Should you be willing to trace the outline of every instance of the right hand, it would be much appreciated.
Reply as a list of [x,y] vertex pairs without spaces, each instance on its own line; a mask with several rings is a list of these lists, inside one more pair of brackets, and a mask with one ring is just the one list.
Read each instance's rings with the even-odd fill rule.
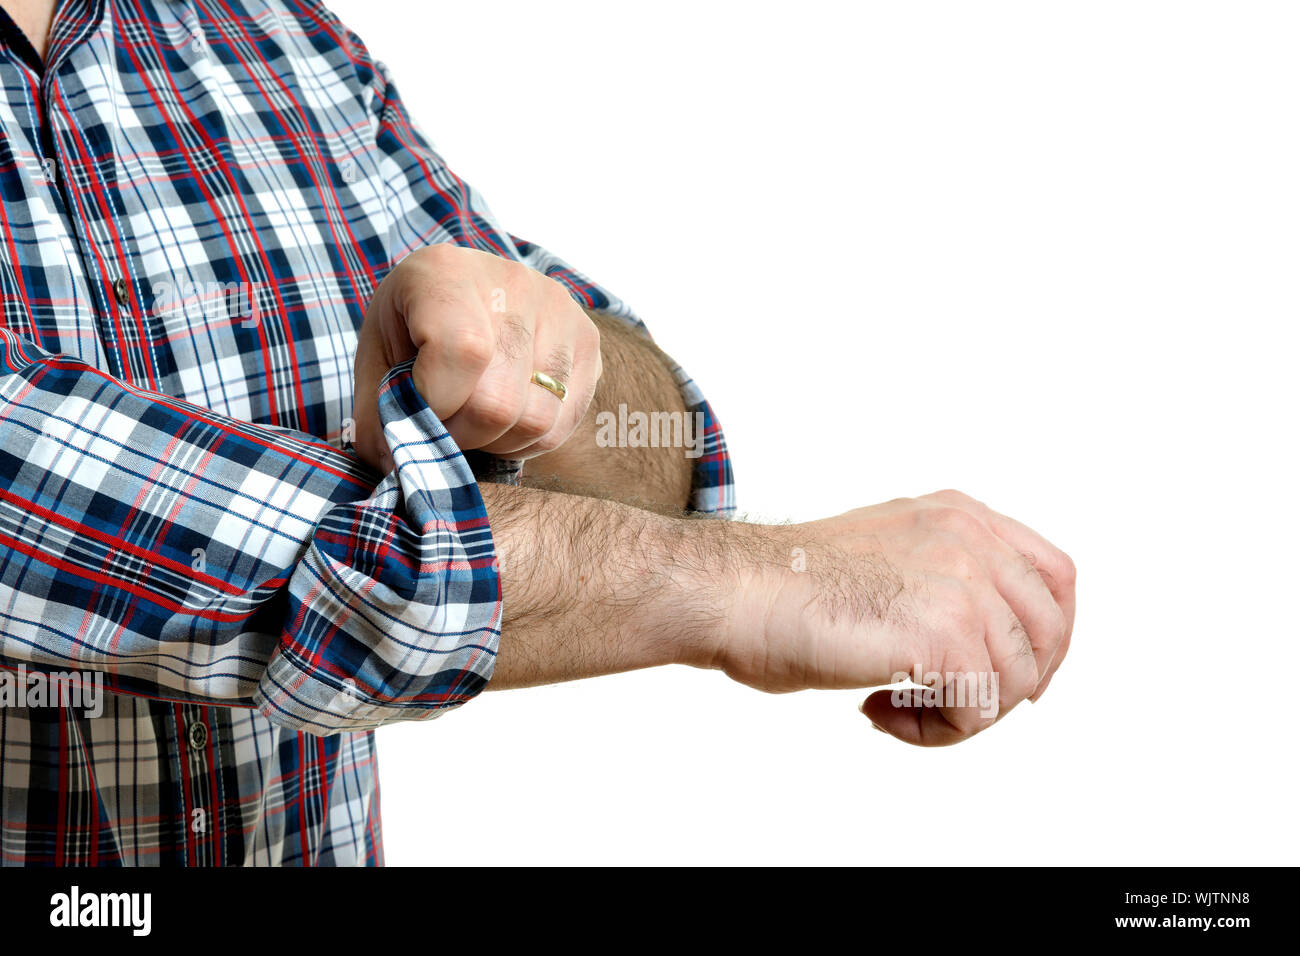
[[1068,649],[1075,608],[1075,568],[1069,557],[1031,530],[958,492],[946,491],[916,499],[900,499],[821,521],[781,528],[753,527],[766,551],[799,549],[805,573],[769,561],[748,571],[711,662],[738,681],[773,693],[809,688],[855,688],[889,684],[898,674],[997,675],[997,707],[894,705],[889,689],[873,693],[862,711],[882,730],[914,744],[941,745],[960,741],[992,724],[1021,700],[1041,696]]
[[[601,373],[599,331],[562,284],[516,261],[442,242],[411,253],[387,274],[372,297],[358,340],[354,372],[356,434],[354,444],[359,457],[384,474],[393,464],[380,423],[377,403],[379,383],[392,366],[415,357],[412,375],[415,386],[461,450],[476,449],[513,458],[529,458],[558,448],[581,423]],[[547,373],[568,387],[565,401],[530,381],[534,370]]]

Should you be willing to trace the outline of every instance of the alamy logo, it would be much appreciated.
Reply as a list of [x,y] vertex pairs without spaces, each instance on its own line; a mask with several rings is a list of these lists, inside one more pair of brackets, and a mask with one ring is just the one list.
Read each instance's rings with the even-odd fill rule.
[[124,893],[82,893],[77,885],[73,885],[68,893],[56,893],[51,898],[50,924],[54,927],[130,927],[134,936],[149,936],[151,929],[151,894],[146,892]]
[[0,670],[0,708],[31,708],[60,707],[81,710],[86,717],[97,718],[103,714],[103,675],[97,672],[47,672],[28,669],[20,663],[15,671]]
[[686,458],[699,458],[704,452],[705,415],[701,412],[691,413],[659,411],[629,411],[625,403],[619,403],[617,416],[613,411],[601,411],[595,417],[597,429],[596,443],[599,447],[642,448],[648,447],[683,448]]
[[911,680],[917,687],[897,687],[891,694],[891,702],[894,707],[961,708],[968,707],[979,708],[978,713],[984,717],[995,717],[999,711],[999,678],[997,673],[965,672],[922,672],[918,669],[915,673],[897,672],[891,677],[891,683],[897,684]]
[[258,323],[256,295],[252,284],[244,282],[218,282],[173,284],[168,282],[160,282],[153,285],[154,299],[152,309],[154,315],[212,322],[237,322],[246,328],[255,327]]

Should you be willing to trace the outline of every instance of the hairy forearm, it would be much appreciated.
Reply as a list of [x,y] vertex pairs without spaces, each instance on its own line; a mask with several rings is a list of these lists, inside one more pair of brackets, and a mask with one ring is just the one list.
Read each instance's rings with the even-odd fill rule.
[[602,433],[599,415],[618,422],[622,405],[624,422],[629,414],[668,416],[665,421],[677,420],[686,426],[686,411],[680,390],[671,371],[669,362],[653,343],[616,319],[589,312],[601,333],[602,376],[584,419],[561,448],[529,460],[524,469],[524,485],[578,495],[606,498],[663,513],[679,512],[687,505],[691,488],[693,463],[683,447],[655,440],[655,447],[632,440],[625,445],[610,442],[608,424]]
[[671,663],[710,666],[740,580],[752,527],[719,520],[670,517],[616,502],[535,489],[484,484],[482,492],[501,566],[504,621],[491,689],[504,689],[576,679]]
[[879,728],[916,744],[952,744],[990,725],[1020,700],[1040,695],[1068,641],[1073,618],[1073,564],[1032,532],[955,491],[895,501],[792,527],[665,516],[616,502],[490,483],[481,487],[499,559],[504,615],[491,689],[510,689],[675,663],[719,669],[735,680],[766,691],[871,687],[943,672],[945,700],[952,674],[990,680],[975,690],[976,705],[898,699],[896,689],[879,690],[864,701],[863,710]]

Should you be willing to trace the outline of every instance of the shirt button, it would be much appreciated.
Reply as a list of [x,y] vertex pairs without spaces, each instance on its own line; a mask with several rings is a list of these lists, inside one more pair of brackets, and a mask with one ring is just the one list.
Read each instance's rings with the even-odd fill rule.
[[201,750],[206,746],[208,739],[208,729],[204,723],[197,721],[190,724],[188,728],[188,743],[192,750]]
[[117,278],[113,284],[113,292],[118,302],[122,305],[128,305],[129,301],[127,284],[124,278]]

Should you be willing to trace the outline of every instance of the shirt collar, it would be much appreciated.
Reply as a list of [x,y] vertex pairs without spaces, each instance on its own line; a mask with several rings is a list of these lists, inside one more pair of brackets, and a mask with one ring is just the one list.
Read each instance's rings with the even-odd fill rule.
[[45,60],[45,72],[52,73],[65,60],[72,49],[98,29],[105,15],[106,0],[60,0],[51,29]]
[[0,46],[7,50],[21,60],[39,75],[45,70],[43,62],[25,33],[20,29],[6,10],[0,6]]

